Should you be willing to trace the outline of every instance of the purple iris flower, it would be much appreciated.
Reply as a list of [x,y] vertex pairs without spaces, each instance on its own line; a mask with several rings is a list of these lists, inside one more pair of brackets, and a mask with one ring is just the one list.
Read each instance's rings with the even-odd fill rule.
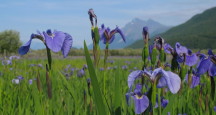
[[102,24],[101,28],[99,29],[100,39],[101,41],[102,39],[104,44],[105,44],[109,43],[107,44],[111,44],[115,38],[115,34],[118,33],[119,33],[124,42],[126,42],[125,36],[124,35],[122,31],[118,27],[114,28],[116,29],[110,30],[110,28],[104,28],[106,27]]
[[129,61],[125,61],[126,64],[131,64],[131,62]]
[[20,59],[20,56],[11,56],[10,55],[9,60]]
[[186,48],[186,47],[181,45],[181,44],[177,42],[175,45],[175,49],[174,49],[167,43],[165,43],[164,48],[164,49],[166,53],[171,54],[174,56],[176,55],[177,60],[180,64],[181,63],[185,62],[186,65],[191,66],[195,65],[197,63],[198,59],[199,59],[197,55],[199,54],[195,53],[191,53],[193,52],[191,50]]
[[114,62],[114,60],[111,60],[107,61],[108,63],[113,64]]
[[14,79],[12,79],[12,83],[17,84],[18,84],[25,78],[21,76],[21,75],[19,76],[18,76]]
[[104,71],[104,68],[101,68],[98,70],[103,71]]
[[85,76],[85,70],[84,69],[80,69],[79,71],[78,69],[77,76],[77,77],[81,77]]
[[25,78],[23,77],[20,75],[21,76],[17,76],[17,77],[19,80],[23,80]]
[[[195,73],[196,72],[193,72],[192,77],[192,82],[190,88],[194,88],[200,84],[200,76],[196,76]],[[188,74],[186,74],[185,78],[185,82],[188,83]]]
[[[166,107],[169,102],[169,101],[162,97],[161,98],[161,105],[164,109]],[[156,103],[155,108],[158,108],[158,95],[156,98]]]
[[128,69],[128,66],[127,65],[123,65],[122,68],[122,70],[124,70]]
[[188,49],[184,46],[182,46],[178,41],[175,45],[175,48],[178,55],[187,54],[188,53]]
[[61,50],[64,57],[66,57],[68,54],[72,46],[72,39],[71,35],[68,34],[63,32],[54,30],[53,33],[50,29],[45,32],[43,32],[43,34],[39,32],[37,33],[39,34],[33,34],[30,36],[30,40],[25,44],[19,48],[19,53],[20,55],[24,55],[29,51],[32,40],[32,39],[36,38],[40,40],[50,49],[54,52],[59,52]]
[[10,60],[2,60],[2,65],[12,65],[12,61]]
[[216,76],[216,61],[215,63],[216,57],[210,49],[208,53],[209,55],[209,57],[202,59],[201,60],[197,68],[196,76],[197,75],[201,75],[207,72],[208,72],[209,76]]
[[29,81],[30,86],[33,82],[33,80],[31,78]]
[[29,64],[30,67],[36,67],[43,68],[43,65],[41,64]]
[[180,88],[181,82],[181,81],[180,77],[176,74],[170,71],[166,71],[161,68],[158,68],[153,71],[154,72],[149,72],[146,70],[142,71],[144,70],[137,70],[130,73],[128,77],[128,87],[130,88],[133,84],[136,79],[140,77],[143,77],[143,75],[148,77],[153,81],[154,81],[159,78],[157,86],[158,88],[162,88],[167,86],[172,93],[174,94],[178,92]]
[[156,36],[155,43],[154,41],[155,46],[158,50],[162,50],[160,49],[164,48],[164,39],[162,37],[158,36],[157,38]]
[[214,106],[214,110],[216,113],[216,106]]

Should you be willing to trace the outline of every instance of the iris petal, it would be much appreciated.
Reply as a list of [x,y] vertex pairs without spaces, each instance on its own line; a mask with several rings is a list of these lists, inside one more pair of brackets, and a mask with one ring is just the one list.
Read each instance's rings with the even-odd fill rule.
[[181,45],[181,44],[177,42],[175,46],[177,54],[179,55],[184,54],[182,53],[188,54],[188,49],[186,47],[182,46]]
[[124,42],[126,42],[125,36],[122,31],[122,30],[117,27],[116,28],[116,33],[119,33]]
[[27,43],[20,47],[18,51],[20,55],[24,55],[28,52],[30,48],[31,42],[34,36],[34,34],[32,34],[29,41]]
[[193,55],[188,55],[186,56],[186,60],[185,64],[189,66],[192,66],[196,64],[198,60],[198,58],[196,54],[191,54]]
[[65,35],[66,36],[63,32],[59,31],[54,31],[53,34],[53,36],[49,36],[46,32],[43,32],[46,42],[47,45],[49,49],[50,49],[54,52],[59,52],[61,50],[63,43],[65,39]]
[[106,29],[103,23],[101,26],[101,28],[99,28],[99,30],[100,40],[104,40],[105,39],[104,32]]
[[149,105],[149,98],[148,100],[147,96],[143,95],[140,97],[139,97],[136,95],[132,97],[134,97],[135,108],[135,112],[136,114],[140,114],[144,112],[147,108]]
[[151,79],[154,80],[155,80],[155,79],[157,76],[162,70],[162,68],[159,68],[155,69],[152,73]]
[[198,84],[199,86],[200,81],[200,77],[198,77],[194,75],[192,77],[192,81],[191,88],[193,88],[197,86]]
[[67,57],[68,54],[72,46],[72,42],[73,42],[72,36],[66,33],[65,34],[66,36],[64,41],[63,44],[62,48],[61,49],[62,53],[65,59],[66,56]]
[[168,87],[170,91],[174,94],[178,92],[180,88],[181,82],[181,81],[180,77],[176,74],[170,71],[166,71],[162,70],[163,75],[162,78],[163,76],[166,81]]
[[171,50],[173,50],[173,48],[169,45],[171,44],[165,43],[164,46],[164,51],[169,54],[171,54]]
[[203,59],[200,63],[197,69],[197,70],[196,74],[199,75],[201,75],[207,72],[209,68],[209,64],[210,66],[212,62],[211,61],[208,57],[207,59]]
[[211,64],[208,72],[209,74],[209,75],[213,77],[214,76],[216,76],[216,64],[212,63]]
[[129,88],[133,85],[134,81],[135,80],[139,77],[142,72],[141,70],[137,70],[132,72],[131,72],[128,77],[128,86]]

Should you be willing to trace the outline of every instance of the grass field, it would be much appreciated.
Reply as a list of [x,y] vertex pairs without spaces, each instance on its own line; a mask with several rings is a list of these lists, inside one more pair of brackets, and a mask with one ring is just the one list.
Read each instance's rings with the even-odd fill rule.
[[[84,58],[76,59],[53,59],[52,71],[49,74],[52,85],[51,90],[52,94],[52,98],[48,97],[47,92],[46,73],[45,68],[46,60],[41,59],[27,60],[28,59],[13,60],[12,65],[0,66],[1,73],[0,80],[0,112],[2,115],[11,114],[27,115],[32,114],[38,114],[42,115],[51,114],[97,114],[97,109],[95,105],[95,100],[91,94],[92,94],[88,87],[87,80],[89,77],[88,69],[85,69],[85,75],[81,77],[77,77],[78,72],[86,62]],[[141,58],[113,58],[114,64],[109,63],[107,71],[100,68],[96,69],[97,78],[99,82],[99,86],[96,87],[100,89],[104,98],[104,103],[107,103],[110,113],[112,114],[116,113],[125,115],[128,114],[134,114],[134,105],[132,101],[128,106],[125,95],[129,90],[127,84],[127,80],[128,76],[132,70],[142,69],[142,63]],[[216,101],[213,101],[210,94],[211,90],[209,77],[205,76],[201,76],[201,81],[203,84],[192,89],[188,87],[186,83],[182,82],[182,89],[178,93],[173,95],[169,91],[165,92],[165,88],[162,89],[164,98],[170,101],[166,107],[167,108],[161,108],[163,114],[167,114],[167,112],[171,112],[173,114],[183,113],[192,114],[216,114],[213,109],[215,105]],[[11,80],[16,79],[18,75],[24,78],[19,80],[19,84]],[[43,64],[40,67],[31,65],[32,64]],[[159,109],[155,107],[155,114],[158,114]],[[121,69],[125,64],[128,68],[126,69]],[[40,83],[35,79],[40,77]],[[32,84],[29,84],[29,80],[32,80]],[[74,70],[69,76],[71,69]]]

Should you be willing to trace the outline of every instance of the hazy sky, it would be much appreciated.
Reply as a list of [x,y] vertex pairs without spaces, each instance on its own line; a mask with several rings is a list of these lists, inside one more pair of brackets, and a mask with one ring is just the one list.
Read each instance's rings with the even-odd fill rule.
[[[20,32],[21,40],[25,43],[29,38],[32,33],[36,33],[36,30],[44,31],[48,29],[54,29],[66,32],[72,35],[74,40],[73,47],[82,47],[84,38],[89,45],[91,42],[90,26],[91,27],[87,11],[89,8],[93,8],[98,18],[98,23],[99,25],[103,23],[107,26],[114,28],[117,24],[120,28],[130,21],[134,18],[139,18],[145,20],[150,18],[163,24],[172,26],[180,24],[191,18],[194,15],[202,12],[206,9],[216,6],[216,0],[117,0],[76,0],[78,1],[72,0],[32,0],[0,0],[0,18],[1,22],[0,27],[0,31],[11,29],[16,30]],[[36,44],[40,42],[37,40],[32,41]]]

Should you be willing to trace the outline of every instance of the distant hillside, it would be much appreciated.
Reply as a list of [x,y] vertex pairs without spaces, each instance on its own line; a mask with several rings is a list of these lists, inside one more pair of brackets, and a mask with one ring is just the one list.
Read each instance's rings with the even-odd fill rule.
[[[166,31],[171,27],[166,26],[155,21],[151,19],[150,19],[146,21],[136,18],[130,22],[126,24],[123,28],[121,28],[125,35],[126,39],[126,43],[123,42],[119,35],[116,35],[116,38],[112,44],[110,44],[110,48],[113,49],[118,49],[123,48],[131,44],[140,39],[141,39],[142,35],[142,30],[143,26],[147,26],[149,27],[149,31],[151,34],[153,36]],[[105,46],[101,41],[100,44],[101,48],[104,48]],[[93,44],[89,45],[89,48],[92,49],[92,45]],[[105,26],[109,26],[107,25],[105,24]]]
[[[173,45],[177,42],[179,42],[184,45],[190,48],[203,49],[203,48],[207,49],[212,48],[210,49],[216,48],[216,7],[209,9],[200,14],[198,14],[192,17],[191,19],[184,23],[178,26],[172,28],[160,35],[165,39],[166,42],[171,44]],[[141,48],[143,47],[143,43],[142,40],[138,40],[133,44],[128,46],[127,48]]]

